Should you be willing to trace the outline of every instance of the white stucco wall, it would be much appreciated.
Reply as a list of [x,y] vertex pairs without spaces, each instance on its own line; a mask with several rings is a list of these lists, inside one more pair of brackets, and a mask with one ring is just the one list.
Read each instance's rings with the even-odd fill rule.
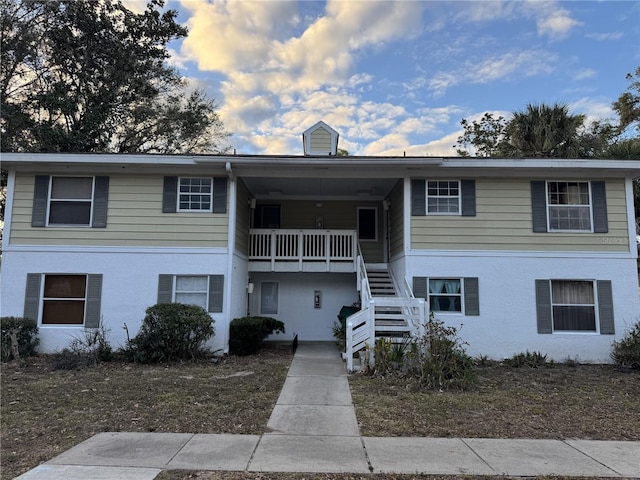
[[[109,340],[114,350],[126,344],[126,333],[123,327],[127,325],[131,337],[135,336],[139,329],[147,307],[157,303],[158,274],[187,274],[200,275],[223,274],[227,284],[227,249],[186,252],[178,249],[173,251],[134,250],[130,249],[117,251],[79,249],[78,251],[38,252],[7,251],[3,255],[1,284],[1,316],[23,316],[26,279],[26,273],[94,273],[103,275],[101,315],[108,332]],[[51,352],[65,348],[74,337],[82,333],[82,327],[40,326],[41,352]],[[212,349],[224,348],[228,330],[229,312],[211,313],[215,321],[216,336],[208,343]]]
[[[300,341],[330,341],[334,340],[332,329],[342,306],[351,304],[358,300],[355,274],[301,273],[251,273],[251,280],[255,286],[254,292],[251,296],[251,314],[272,317],[285,323],[285,334],[273,335],[268,340],[292,340],[296,332]],[[260,289],[262,281],[269,282],[279,282],[278,314],[262,314],[260,310]],[[313,308],[314,293],[317,290],[321,291],[321,308]]]
[[[512,255],[504,256],[465,256],[442,253],[438,255],[413,254],[407,257],[406,274],[410,285],[414,276],[439,277],[479,277],[480,316],[465,316],[461,314],[438,313],[438,317],[447,324],[459,328],[460,337],[468,343],[467,352],[473,356],[486,355],[494,359],[502,359],[527,350],[540,352],[557,361],[563,361],[569,358],[585,362],[609,363],[612,340],[619,340],[628,328],[640,319],[640,300],[638,294],[638,280],[635,259],[598,256],[575,256],[569,257]],[[614,305],[615,335],[602,335],[594,333],[569,333],[537,334],[535,284],[535,279],[574,279],[611,280]]]

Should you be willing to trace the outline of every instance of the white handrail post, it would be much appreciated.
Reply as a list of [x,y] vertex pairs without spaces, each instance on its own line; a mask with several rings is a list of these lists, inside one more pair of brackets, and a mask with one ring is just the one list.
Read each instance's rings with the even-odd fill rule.
[[326,266],[328,273],[330,270],[331,258],[330,243],[331,231],[326,229],[325,234],[325,248]]
[[373,300],[369,300],[369,313],[368,317],[369,331],[369,337],[371,344],[369,351],[369,363],[372,368],[375,364],[374,350],[375,344],[375,303]]
[[353,370],[353,326],[352,322],[347,317],[346,322],[346,355],[347,371],[350,372]]
[[303,265],[304,245],[305,247],[304,238],[304,232],[303,230],[299,230],[298,239],[298,244],[297,248],[299,264],[299,271],[303,271]]
[[277,235],[276,230],[272,230],[271,233],[271,247],[270,251],[271,259],[271,267],[272,271],[275,271],[275,265],[277,246]]

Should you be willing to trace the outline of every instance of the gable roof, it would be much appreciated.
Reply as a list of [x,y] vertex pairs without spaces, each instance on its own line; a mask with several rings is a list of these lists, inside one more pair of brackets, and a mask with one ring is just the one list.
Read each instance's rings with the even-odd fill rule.
[[337,148],[339,135],[338,132],[322,121],[320,121],[315,124],[303,132],[303,149],[305,155],[329,155],[333,156],[337,155]]

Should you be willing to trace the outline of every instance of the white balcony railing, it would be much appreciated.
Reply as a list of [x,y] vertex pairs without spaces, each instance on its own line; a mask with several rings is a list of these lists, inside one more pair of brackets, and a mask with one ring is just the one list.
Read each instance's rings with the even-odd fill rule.
[[[264,266],[269,265],[271,271],[283,271],[295,269],[299,271],[312,270],[318,270],[318,264],[322,264],[321,271],[333,271],[338,264],[350,271],[355,271],[357,252],[357,236],[356,231],[349,230],[281,229],[251,229],[249,235],[249,261],[255,266]],[[283,266],[283,264],[289,264],[288,268],[278,268],[277,265]],[[315,263],[316,268],[311,267]]]

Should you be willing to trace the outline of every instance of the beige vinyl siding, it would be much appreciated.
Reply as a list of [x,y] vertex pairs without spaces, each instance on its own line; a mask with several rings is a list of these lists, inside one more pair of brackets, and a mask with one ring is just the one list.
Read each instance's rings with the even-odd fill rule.
[[529,180],[509,179],[477,179],[476,184],[477,215],[473,217],[451,216],[433,216],[411,217],[411,249],[480,250],[570,251],[623,252],[629,251],[628,232],[624,183],[622,179],[607,180],[606,185],[609,232],[605,234],[587,233],[533,233],[532,226],[531,185]]
[[319,128],[310,134],[310,150],[314,152],[325,152],[329,155],[332,150],[331,139],[331,133],[323,128]]
[[[323,229],[328,230],[357,230],[357,207],[377,207],[378,228],[377,241],[362,241],[360,245],[366,262],[382,262],[383,256],[383,248],[382,211],[381,202],[366,201],[360,202],[350,201],[278,201],[271,202],[263,200],[257,203],[268,205],[280,205],[281,211],[281,229],[315,229],[315,220],[317,215],[323,217]],[[318,204],[323,205],[318,208]]]
[[228,214],[196,213],[189,212],[179,213],[162,213],[163,177],[142,175],[110,175],[107,221],[107,227],[98,229],[86,227],[51,227],[37,228],[31,227],[31,218],[34,190],[34,175],[17,174],[10,241],[12,245],[130,246],[143,247],[198,247],[202,248],[227,247],[228,239]]
[[248,189],[242,180],[238,179],[237,184],[236,223],[235,244],[235,248],[238,253],[247,255],[248,253],[250,218],[249,200],[250,196]]
[[403,254],[404,248],[404,223],[403,219],[404,211],[404,199],[403,180],[398,181],[390,193],[389,199],[391,203],[390,208],[390,252],[392,257]]

